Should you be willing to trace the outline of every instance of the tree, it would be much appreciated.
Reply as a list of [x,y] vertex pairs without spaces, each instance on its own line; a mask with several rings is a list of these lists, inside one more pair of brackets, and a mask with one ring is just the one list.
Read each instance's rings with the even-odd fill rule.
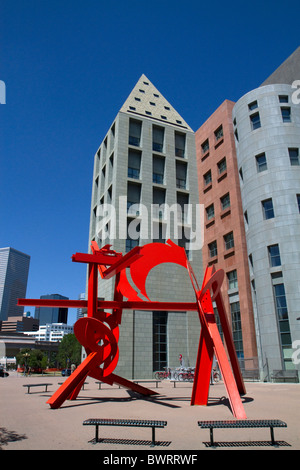
[[18,363],[26,368],[37,369],[42,369],[46,368],[47,364],[47,356],[41,351],[42,350],[25,348],[20,350],[16,357]]
[[74,363],[77,367],[81,362],[81,346],[74,334],[65,335],[59,345],[57,357],[58,362],[64,367],[70,367]]

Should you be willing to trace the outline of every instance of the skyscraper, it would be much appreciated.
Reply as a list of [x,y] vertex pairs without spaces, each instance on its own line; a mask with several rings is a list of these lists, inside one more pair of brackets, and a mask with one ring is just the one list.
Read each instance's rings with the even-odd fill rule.
[[30,256],[10,247],[5,248],[0,248],[0,320],[5,321],[10,317],[22,317],[24,309],[25,308],[17,305],[17,298],[26,298],[26,293],[28,276],[30,260]]
[[[66,324],[68,317],[68,308],[58,307],[35,307],[35,318],[39,320],[39,325],[44,325],[54,323],[62,323]],[[43,299],[47,299],[68,300],[68,298],[58,294],[47,295],[43,295],[39,298]]]
[[[142,75],[117,115],[95,155],[89,241],[95,240],[100,247],[109,243],[116,252],[126,253],[135,246],[155,242],[164,242],[169,238],[185,248],[200,283],[202,279],[201,240],[201,229],[196,230],[196,206],[199,202],[198,194],[194,132],[179,114],[146,77]],[[124,311],[120,329],[118,373],[129,378],[151,376],[153,371],[167,366],[172,367],[180,365],[178,358],[181,353],[186,365],[195,366],[200,327],[197,312],[156,312]],[[147,284],[147,292],[151,300],[164,301],[193,301],[194,294],[187,271],[181,266],[166,264],[150,271]],[[114,280],[99,281],[99,297],[109,300],[113,298]],[[174,206],[179,210],[176,214],[173,210]]]

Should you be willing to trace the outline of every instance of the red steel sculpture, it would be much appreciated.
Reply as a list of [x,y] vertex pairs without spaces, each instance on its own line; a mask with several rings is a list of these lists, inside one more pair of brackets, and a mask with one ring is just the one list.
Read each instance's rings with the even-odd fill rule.
[[[215,353],[227,391],[233,414],[237,419],[245,419],[246,417],[240,396],[246,393],[220,289],[224,278],[224,271],[209,267],[205,273],[202,288],[198,286],[196,278],[183,248],[168,240],[166,244],[152,243],[132,249],[126,256],[111,250],[111,245],[106,245],[100,249],[95,241],[91,243],[92,254],[77,253],[71,257],[73,262],[88,263],[88,295],[86,301],[76,300],[18,299],[18,305],[29,306],[67,307],[72,308],[87,307],[87,316],[76,321],[73,329],[78,340],[88,353],[86,358],[65,381],[47,402],[51,408],[59,408],[66,399],[75,400],[87,376],[111,385],[115,383],[145,395],[154,395],[156,392],[117,375],[113,372],[117,365],[119,356],[118,339],[123,309],[159,311],[198,311],[201,329],[191,401],[191,405],[207,405],[213,359]],[[195,292],[196,302],[158,302],[149,300],[146,290],[146,280],[151,268],[166,262],[180,265],[187,269]],[[104,279],[115,277],[114,301],[98,301],[98,273]],[[216,303],[230,362],[230,364],[216,324],[212,301]],[[137,291],[127,279],[127,267],[130,271],[130,275]],[[109,314],[105,310],[111,310]]]

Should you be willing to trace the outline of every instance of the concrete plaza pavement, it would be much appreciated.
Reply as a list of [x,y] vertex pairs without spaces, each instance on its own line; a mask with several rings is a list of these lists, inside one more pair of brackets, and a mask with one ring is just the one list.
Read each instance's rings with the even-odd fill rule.
[[[87,378],[88,383],[80,393],[75,401],[66,401],[58,410],[51,409],[46,402],[65,378],[47,376],[39,377],[33,376],[25,377],[12,371],[8,378],[0,378],[0,449],[7,450],[80,450],[125,451],[150,450],[151,436],[151,429],[134,427],[99,427],[99,436],[104,441],[97,443],[92,442],[96,431],[94,426],[82,426],[83,421],[89,418],[117,418],[165,420],[168,424],[164,429],[156,429],[156,445],[155,452],[193,451],[212,450],[206,445],[209,441],[209,430],[201,430],[197,424],[197,420],[234,420],[224,384],[221,382],[210,387],[208,406],[190,406],[192,384],[184,382],[177,384],[175,388],[168,380],[162,381],[157,389],[148,384],[158,395],[146,397],[117,386],[102,385],[101,391],[93,378]],[[300,450],[300,384],[245,382],[247,393],[242,399],[246,414],[248,419],[279,419],[287,423],[287,428],[274,428],[275,439],[282,444],[277,447],[271,446],[269,428],[225,429],[215,429],[213,438],[220,444],[216,449],[245,450]],[[23,385],[29,383],[51,383],[46,393],[43,388],[32,388],[29,394]]]

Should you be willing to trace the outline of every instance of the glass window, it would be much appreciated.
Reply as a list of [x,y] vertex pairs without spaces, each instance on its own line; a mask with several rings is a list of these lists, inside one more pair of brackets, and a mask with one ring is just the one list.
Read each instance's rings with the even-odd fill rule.
[[214,132],[215,136],[217,142],[218,141],[223,138],[223,129],[222,125]]
[[222,238],[224,238],[225,248],[227,250],[228,250],[234,247],[234,239],[233,232],[231,232],[227,234]]
[[252,103],[248,104],[248,107],[250,111],[251,111],[257,108],[258,106],[258,105],[257,101],[253,101]]
[[164,175],[165,161],[164,157],[153,156],[153,183],[162,184],[164,183]]
[[181,133],[175,132],[175,155],[179,157],[184,157],[185,155],[185,147],[186,135]]
[[279,95],[279,102],[282,103],[288,103],[288,95]]
[[276,303],[276,308],[279,320],[287,319],[288,317],[288,313],[286,300],[284,284],[278,284],[273,286],[274,288]]
[[187,165],[185,162],[177,161],[176,162],[176,187],[180,189],[186,189],[187,173]]
[[290,162],[292,166],[299,166],[299,149],[297,148],[289,148],[288,150],[289,154]]
[[238,271],[234,270],[227,273],[228,283],[228,287],[229,289],[233,289],[238,287],[237,272]]
[[254,158],[256,158],[257,171],[259,172],[262,172],[266,170],[267,170],[267,163],[265,153],[261,153],[263,154],[258,155]]
[[161,311],[154,311],[153,314],[153,371],[162,370],[168,365],[167,347],[168,339],[168,312]]
[[152,137],[153,141],[152,142],[152,146],[153,150],[159,152],[163,152],[164,142],[164,129],[163,127],[153,126],[153,132]]
[[214,218],[215,214],[214,213],[214,204],[212,204],[206,208],[207,221],[208,220],[209,220],[213,218]]
[[204,182],[205,186],[206,186],[212,182],[212,178],[211,171],[210,169],[205,175],[204,173],[203,179],[204,177]]
[[225,195],[221,198],[220,198],[222,210],[226,209],[226,208],[230,207],[230,196],[228,192],[226,195]]
[[272,199],[268,199],[264,201],[262,201],[263,213],[263,215],[265,220],[269,219],[274,218],[274,212]]
[[217,242],[215,241],[212,242],[208,244],[209,255],[210,257],[214,257],[217,256]]
[[260,117],[258,112],[256,113],[251,115],[250,118],[251,126],[252,130],[255,130],[261,127]]
[[221,174],[227,170],[226,157],[224,157],[221,161],[217,163],[219,174]]
[[140,175],[141,155],[141,153],[137,151],[130,149],[128,155],[128,177],[132,178],[139,179]]
[[291,108],[289,107],[281,107],[281,111],[282,117],[283,122],[291,122]]
[[207,138],[204,143],[203,141],[202,145],[201,143],[202,153],[204,154],[208,152],[209,150],[209,141]]
[[141,131],[142,123],[143,122],[130,119],[129,126],[129,145],[140,146],[141,136]]
[[280,253],[278,244],[274,244],[276,245],[268,246],[269,259],[270,265],[271,267],[280,266],[281,264]]
[[243,358],[244,356],[243,346],[242,327],[241,323],[240,306],[239,302],[235,302],[230,304],[231,316],[232,328],[233,340],[235,348],[237,355],[238,358]]

